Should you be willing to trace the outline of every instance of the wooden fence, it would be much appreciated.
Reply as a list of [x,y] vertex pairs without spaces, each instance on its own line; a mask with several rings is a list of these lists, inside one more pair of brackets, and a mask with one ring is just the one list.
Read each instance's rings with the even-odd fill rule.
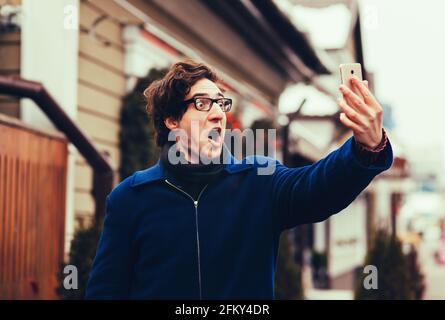
[[65,219],[65,204],[67,149],[67,142],[61,135],[53,133],[45,133],[31,128],[16,120],[0,115],[0,299],[52,299],[57,298],[55,291],[57,284],[57,273],[63,260]]

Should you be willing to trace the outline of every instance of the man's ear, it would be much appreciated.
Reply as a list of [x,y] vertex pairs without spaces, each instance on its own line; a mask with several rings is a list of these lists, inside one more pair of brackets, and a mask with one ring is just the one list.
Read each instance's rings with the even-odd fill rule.
[[169,117],[164,120],[164,123],[168,129],[172,130],[178,128],[179,123],[178,121],[173,119]]

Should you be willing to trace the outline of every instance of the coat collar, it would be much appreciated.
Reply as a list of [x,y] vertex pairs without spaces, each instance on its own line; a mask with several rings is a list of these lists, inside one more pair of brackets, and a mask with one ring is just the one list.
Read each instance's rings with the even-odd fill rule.
[[[144,170],[136,172],[133,176],[131,183],[131,187],[135,187],[144,184],[160,180],[166,179],[166,171],[161,159],[158,159],[157,163],[153,166]],[[230,174],[234,174],[242,171],[247,170],[253,167],[253,165],[243,159],[242,161],[238,160],[229,152],[229,156],[230,160],[228,164],[224,164],[224,171]]]

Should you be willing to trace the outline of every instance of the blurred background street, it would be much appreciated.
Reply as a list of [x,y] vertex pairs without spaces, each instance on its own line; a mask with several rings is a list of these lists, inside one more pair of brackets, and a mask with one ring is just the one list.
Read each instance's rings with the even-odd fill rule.
[[440,265],[436,263],[435,256],[437,248],[437,241],[433,240],[429,240],[421,244],[421,250],[420,248],[422,265],[426,276],[426,288],[425,299],[433,300],[444,299],[445,277],[444,265]]

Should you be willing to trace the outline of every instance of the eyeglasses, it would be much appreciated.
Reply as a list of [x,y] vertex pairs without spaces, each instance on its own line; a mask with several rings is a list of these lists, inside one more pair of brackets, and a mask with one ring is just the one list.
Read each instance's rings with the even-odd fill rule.
[[193,102],[193,103],[195,107],[198,111],[209,111],[212,107],[215,102],[216,102],[223,112],[228,112],[231,110],[232,104],[232,99],[228,98],[219,98],[215,99],[204,97],[195,97],[193,98],[182,102],[185,106]]

